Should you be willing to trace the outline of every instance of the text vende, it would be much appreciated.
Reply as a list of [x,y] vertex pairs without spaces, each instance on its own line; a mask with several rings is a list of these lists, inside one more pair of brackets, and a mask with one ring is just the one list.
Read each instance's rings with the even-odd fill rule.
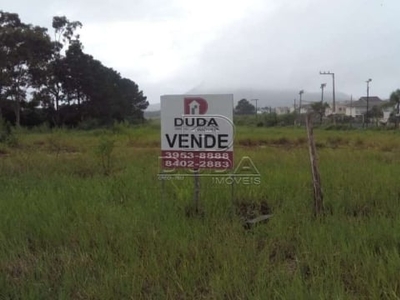
[[203,134],[199,135],[189,134],[173,134],[171,137],[169,134],[165,134],[166,138],[169,147],[174,148],[179,147],[177,148],[204,149],[225,149],[229,147],[229,143],[228,134],[217,134],[219,135],[211,134]]

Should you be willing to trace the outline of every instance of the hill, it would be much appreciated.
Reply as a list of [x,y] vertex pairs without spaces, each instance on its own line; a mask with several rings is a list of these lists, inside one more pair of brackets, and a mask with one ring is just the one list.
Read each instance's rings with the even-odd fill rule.
[[[248,100],[254,99],[258,99],[258,106],[263,107],[267,106],[269,107],[288,106],[292,106],[294,99],[299,100],[299,96],[298,91],[294,90],[283,90],[261,89],[238,88],[229,90],[227,89],[208,89],[196,88],[189,91],[188,94],[196,94],[219,93],[232,93],[234,96],[234,100],[235,106],[238,101],[244,98]],[[319,101],[321,96],[319,92],[309,92],[305,91],[302,98],[305,104],[308,101],[313,101],[311,102]],[[336,92],[336,101],[342,101],[350,99],[350,96],[340,92]],[[332,94],[327,91],[324,95],[324,101],[332,101]]]
[[[258,99],[258,107],[269,107],[292,106],[295,98],[298,104],[299,98],[298,90],[282,90],[260,89],[243,88],[229,89],[216,89],[201,87],[197,87],[188,91],[186,94],[234,94],[234,105],[236,105],[238,101],[244,98],[249,100],[254,99]],[[303,103],[319,101],[321,96],[319,91],[317,92],[309,92],[305,91],[302,97]],[[154,103],[156,104],[151,104],[145,112],[145,118],[146,115],[150,117],[159,116],[160,103]],[[336,92],[336,101],[345,101],[350,99],[350,96],[340,92]],[[324,95],[324,100],[330,102],[332,101],[332,95],[331,91],[326,91]]]

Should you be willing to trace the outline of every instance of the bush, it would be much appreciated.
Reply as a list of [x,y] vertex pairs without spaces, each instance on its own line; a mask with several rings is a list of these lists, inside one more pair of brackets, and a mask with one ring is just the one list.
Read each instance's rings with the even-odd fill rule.
[[108,175],[111,173],[112,167],[112,153],[114,149],[115,144],[114,140],[109,138],[106,136],[102,136],[100,139],[96,149],[96,154],[100,161],[103,171],[104,175]]
[[11,127],[10,123],[2,119],[0,119],[0,143],[6,144],[7,146],[14,147],[18,146],[18,140],[16,136],[14,134]]
[[351,126],[352,125],[345,124],[333,125],[335,124],[331,124],[327,126],[326,125],[325,130],[339,130],[344,131],[357,129]]
[[83,121],[78,124],[77,128],[83,130],[87,130],[98,129],[100,126],[99,121],[96,119],[88,119]]
[[265,126],[269,127],[273,127],[277,125],[278,123],[277,115],[274,113],[272,114],[264,114],[264,120]]
[[10,124],[6,121],[2,119],[0,121],[0,141],[1,143],[5,143],[9,137],[10,135],[11,137],[12,133]]
[[44,123],[40,125],[33,128],[32,127],[32,132],[41,133],[50,133],[51,131],[51,126],[48,122],[44,122]]
[[114,122],[113,126],[111,127],[111,131],[115,134],[122,134],[127,133],[130,127],[130,125],[128,121],[124,121],[122,122]]

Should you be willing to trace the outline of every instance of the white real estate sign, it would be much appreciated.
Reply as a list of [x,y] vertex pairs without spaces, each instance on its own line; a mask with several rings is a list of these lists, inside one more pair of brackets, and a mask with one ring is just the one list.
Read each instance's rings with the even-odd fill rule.
[[229,169],[233,168],[233,142],[234,138],[233,113],[233,95],[226,94],[208,95],[169,95],[161,96],[161,137],[162,165],[164,169],[174,168],[203,169]]

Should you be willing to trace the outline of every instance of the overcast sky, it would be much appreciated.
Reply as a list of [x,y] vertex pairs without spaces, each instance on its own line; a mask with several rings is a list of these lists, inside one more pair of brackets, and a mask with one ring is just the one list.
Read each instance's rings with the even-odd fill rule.
[[178,0],[0,0],[0,10],[18,13],[24,22],[50,27],[53,15],[64,15],[71,20],[80,20],[84,25],[80,32],[85,51],[101,61],[137,83],[147,96],[150,103],[157,103],[161,94],[182,94],[201,84],[205,87],[287,89],[318,91],[321,83],[327,82],[326,92],[332,89],[331,77],[319,75],[319,71],[331,71],[336,73],[336,89],[357,98],[366,94],[366,80],[371,77],[370,94],[388,99],[390,92],[400,87],[400,0]]

